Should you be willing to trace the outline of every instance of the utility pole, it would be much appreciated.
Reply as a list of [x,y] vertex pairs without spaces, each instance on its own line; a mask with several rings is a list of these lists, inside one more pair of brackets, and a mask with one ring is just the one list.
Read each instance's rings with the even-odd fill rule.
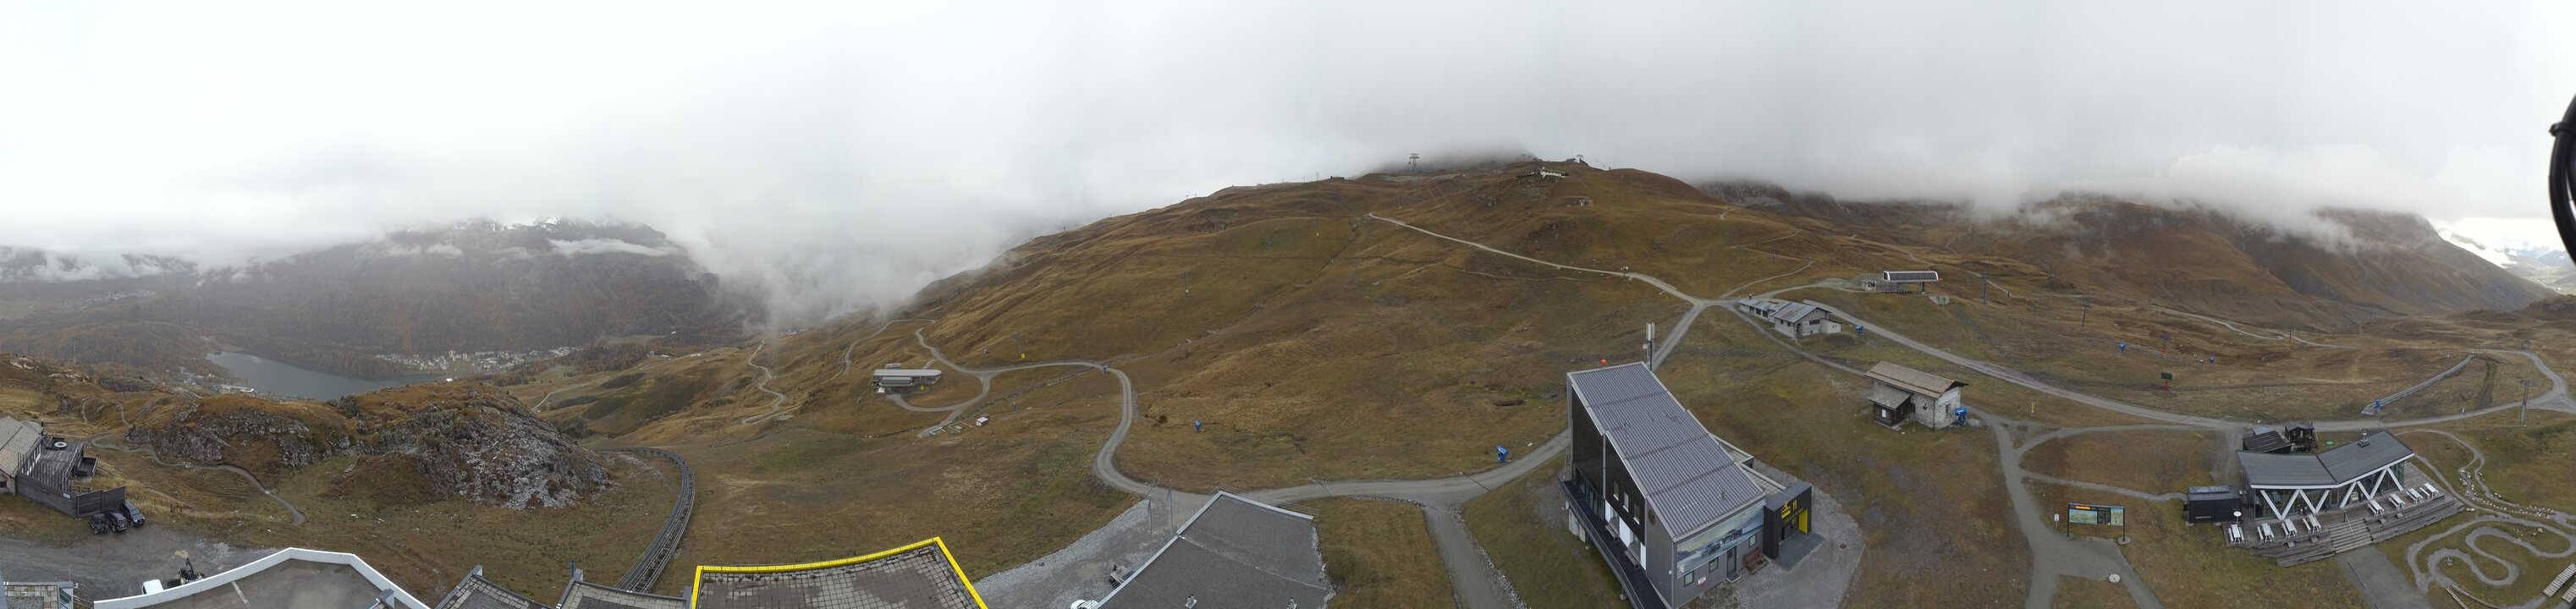
[[2518,409],[2518,425],[2527,424],[2527,411],[2529,395],[2534,384],[2532,379],[2519,377],[2517,379],[2523,390],[2523,394],[2520,405]]
[[1652,367],[1658,364],[1653,359],[1655,342],[1654,323],[1648,322],[1645,329],[1645,341],[1643,347],[1647,364]]

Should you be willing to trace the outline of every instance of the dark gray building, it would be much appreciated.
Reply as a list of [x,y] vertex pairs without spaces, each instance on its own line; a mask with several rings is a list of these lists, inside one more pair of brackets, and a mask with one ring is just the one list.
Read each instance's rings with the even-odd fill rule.
[[1099,609],[1146,608],[1323,608],[1334,593],[1325,575],[1317,530],[1312,517],[1221,491],[1196,513],[1165,546],[1098,604]]
[[1599,549],[1636,607],[1681,606],[1718,584],[1740,577],[1776,556],[1782,535],[1808,531],[1808,487],[1785,487],[1747,467],[1752,456],[1714,436],[1681,405],[1645,364],[1637,363],[1568,373],[1568,403],[1572,442],[1568,477],[1562,484],[1568,500],[1569,526]]
[[96,459],[85,456],[86,442],[45,435],[37,423],[0,416],[0,493],[14,494],[74,517],[82,517],[123,508],[125,504],[125,488],[93,489],[78,484],[77,480],[89,477],[96,467]]

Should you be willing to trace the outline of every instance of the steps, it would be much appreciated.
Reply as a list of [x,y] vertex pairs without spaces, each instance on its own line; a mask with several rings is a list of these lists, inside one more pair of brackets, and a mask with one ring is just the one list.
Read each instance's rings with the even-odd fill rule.
[[[2463,504],[2447,494],[2424,499],[2413,500],[2401,507],[2374,515],[2361,506],[2316,514],[2323,531],[2306,528],[2303,520],[2301,534],[2268,541],[2252,542],[2243,546],[2256,555],[2274,560],[2281,566],[2291,566],[2328,558],[2334,555],[2398,537],[2441,521],[2463,510]],[[2251,535],[2259,521],[2248,521],[2246,529]],[[2274,530],[2281,530],[2278,521],[2272,520]],[[2392,505],[2383,496],[2381,505]]]

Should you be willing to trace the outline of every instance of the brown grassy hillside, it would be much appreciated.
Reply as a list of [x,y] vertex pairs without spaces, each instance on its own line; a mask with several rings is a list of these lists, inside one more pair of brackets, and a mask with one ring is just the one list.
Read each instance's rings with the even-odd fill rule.
[[2348,329],[2361,322],[2398,316],[2443,314],[2482,309],[2513,310],[2554,294],[2442,239],[2422,217],[2382,212],[2327,210],[2317,212],[2314,226],[2285,229],[2201,205],[2152,205],[2102,196],[2070,195],[2029,206],[2012,215],[1981,214],[1960,205],[1892,202],[1851,202],[1754,183],[1724,182],[1707,188],[1777,213],[1823,221],[1825,226],[1885,241],[2031,264],[2026,271],[1941,267],[1955,282],[1979,272],[2049,285],[2148,300],[2194,312],[2268,324],[2321,329]]

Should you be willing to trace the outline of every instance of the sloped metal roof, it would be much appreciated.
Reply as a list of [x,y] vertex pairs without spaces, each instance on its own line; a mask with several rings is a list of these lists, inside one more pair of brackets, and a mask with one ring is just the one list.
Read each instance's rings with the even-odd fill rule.
[[1882,407],[1893,408],[1901,407],[1907,400],[1912,398],[1913,394],[1901,389],[1885,384],[1873,384],[1868,395],[1868,400],[1872,403]]
[[1957,386],[1964,386],[1965,383],[1944,377],[1890,362],[1878,362],[1865,374],[1869,377],[1895,386],[1906,391],[1927,396],[1938,396]]
[[436,605],[436,609],[552,609],[547,605],[507,589],[483,576],[478,566],[464,578]]
[[620,589],[601,584],[576,579],[569,583],[559,603],[560,609],[687,609],[687,603],[685,599],[655,595]]
[[1568,373],[1569,385],[1577,393],[1598,428],[1637,483],[1656,519],[1674,539],[1682,539],[1747,505],[1761,501],[1765,492],[1696,417],[1686,410],[1645,364],[1632,364]]
[[1325,607],[1334,592],[1324,572],[1317,529],[1311,517],[1220,491],[1178,533],[1130,578],[1101,601],[1101,609],[1183,607],[1194,598],[1198,607]]
[[0,416],[0,475],[15,476],[21,472],[27,460],[38,447],[41,436],[41,427],[33,422],[21,421],[10,417]]
[[1810,302],[1796,302],[1784,304],[1764,315],[1774,321],[1801,322],[1807,317],[1826,314],[1817,304]]
[[2386,432],[2370,432],[2352,443],[2317,454],[2277,454],[2254,452],[2238,452],[2238,459],[2249,485],[2273,487],[2304,487],[2337,486],[2401,461],[2413,455],[2412,449]]
[[2327,471],[2339,481],[2355,479],[2415,454],[2411,448],[2395,437],[2383,431],[2367,433],[2352,443],[2319,453],[2317,456]]

